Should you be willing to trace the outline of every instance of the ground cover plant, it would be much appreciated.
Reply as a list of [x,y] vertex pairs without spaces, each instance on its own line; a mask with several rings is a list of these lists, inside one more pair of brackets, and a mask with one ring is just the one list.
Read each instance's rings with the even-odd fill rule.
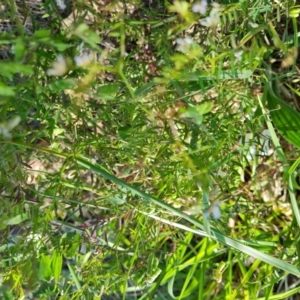
[[298,44],[299,6],[296,1],[227,1],[223,2],[147,1],[18,1],[7,0],[0,4],[0,112],[1,190],[0,223],[0,299],[297,299],[299,292],[299,236],[300,216],[298,207],[299,185],[299,71]]

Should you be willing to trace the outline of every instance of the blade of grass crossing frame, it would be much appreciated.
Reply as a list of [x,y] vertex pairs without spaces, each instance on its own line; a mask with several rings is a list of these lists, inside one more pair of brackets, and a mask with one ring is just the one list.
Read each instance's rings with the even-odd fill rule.
[[[120,186],[131,192],[133,195],[137,195],[148,201],[153,203],[170,212],[188,221],[192,224],[201,229],[201,230],[197,230],[187,227],[188,231],[193,232],[201,236],[209,236],[206,232],[200,231],[205,229],[204,226],[197,220],[162,201],[130,185],[111,174],[102,168],[102,166],[96,163],[92,163],[89,159],[79,155],[71,155],[65,154],[45,148],[40,148],[35,146],[14,141],[5,141],[5,142],[49,153],[51,153],[60,157],[68,158],[72,156],[75,161],[82,166],[98,174]],[[214,240],[253,257],[284,271],[300,277],[300,268],[292,265],[256,249],[245,245],[236,239],[233,239],[227,236],[215,229],[211,227],[211,236]],[[161,220],[159,219],[161,218],[150,215],[155,219]],[[173,222],[167,221],[173,224]]]
[[78,291],[82,290],[82,287],[79,280],[77,275],[76,274],[74,269],[72,265],[68,263],[69,264],[67,264],[72,278]]

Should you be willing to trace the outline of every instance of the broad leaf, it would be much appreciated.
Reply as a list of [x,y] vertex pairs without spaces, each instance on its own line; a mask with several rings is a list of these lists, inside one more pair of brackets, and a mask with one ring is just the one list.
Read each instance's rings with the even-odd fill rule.
[[57,250],[55,250],[52,256],[52,258],[51,265],[54,278],[57,283],[59,281],[62,269],[62,257],[61,253]]
[[265,87],[265,95],[270,112],[271,118],[275,127],[279,132],[283,138],[293,145],[300,148],[300,113],[298,112],[285,102],[278,96],[275,93],[273,87],[271,83]]

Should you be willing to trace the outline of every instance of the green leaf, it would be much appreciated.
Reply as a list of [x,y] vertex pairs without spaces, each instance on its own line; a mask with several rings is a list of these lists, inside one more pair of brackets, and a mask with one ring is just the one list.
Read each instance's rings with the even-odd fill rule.
[[120,87],[120,85],[116,83],[114,84],[109,84],[100,86],[97,90],[96,96],[97,95],[103,99],[106,100],[114,100],[115,98],[115,96],[118,91]]
[[49,30],[37,30],[39,31],[35,31],[34,36],[36,42],[39,43],[46,45],[48,45],[54,47],[58,49],[58,51],[62,52],[71,47],[72,47],[72,44],[70,42],[68,43],[63,42],[60,38],[59,36],[54,37],[51,33],[51,31]]
[[108,198],[108,201],[113,204],[116,205],[121,205],[125,203],[126,203],[126,199],[124,197],[120,196],[114,196],[116,197],[112,197]]
[[185,118],[192,119],[192,120],[195,124],[199,125],[202,123],[203,119],[203,115],[209,113],[211,110],[213,106],[212,102],[206,102],[196,106],[189,106],[188,108],[184,108],[179,111],[179,112],[183,118]]
[[137,97],[150,91],[152,87],[153,87],[158,84],[157,83],[153,81],[150,82],[145,84],[138,88],[134,93],[136,97]]
[[38,39],[47,39],[47,40],[51,38],[51,32],[48,28],[47,30],[43,29],[44,30],[39,30],[35,31],[34,35],[33,36]]
[[24,43],[21,38],[20,38],[16,39],[14,50],[15,52],[15,60],[19,62],[21,62],[25,54],[26,50],[25,44]]
[[5,222],[6,225],[17,225],[21,223],[29,218],[27,214],[20,214],[14,217],[10,218],[7,220]]
[[58,282],[60,278],[62,267],[62,257],[61,253],[57,250],[55,250],[53,254],[51,263],[51,267],[55,281],[57,281]]
[[81,238],[80,234],[78,233],[72,234],[74,233],[69,232],[69,233],[64,234],[61,239],[61,243],[63,246],[65,242],[67,244],[69,245],[64,248],[66,248],[63,254],[67,258],[73,258],[75,255],[79,246]]
[[291,7],[289,11],[289,17],[298,18],[300,13],[300,7],[299,5],[297,6]]
[[20,73],[24,75],[32,75],[33,73],[33,67],[31,66],[26,65],[18,63],[10,62],[6,62],[4,63],[0,63],[0,74],[1,74],[6,77],[11,78],[12,75],[16,73]]
[[92,252],[91,251],[87,252],[82,258],[81,263],[83,265],[87,263],[90,258],[92,254]]
[[297,169],[300,163],[300,157],[298,157],[298,158],[289,169],[288,172],[289,175],[288,180],[288,189],[290,197],[290,201],[293,209],[294,215],[294,217],[297,221],[299,227],[300,225],[300,213],[297,198],[295,194],[295,190],[296,186],[295,181],[295,172]]
[[40,258],[40,262],[39,269],[38,274],[39,272],[39,277],[42,279],[48,280],[51,278],[52,274],[51,262],[51,258],[49,256],[42,254]]
[[213,107],[213,103],[211,102],[207,102],[203,103],[199,105],[196,106],[196,109],[199,114],[205,114],[209,113],[212,109]]
[[300,113],[298,112],[281,99],[275,94],[274,89],[270,82],[269,85],[265,87],[265,94],[272,121],[273,121],[275,127],[279,132],[283,138],[293,145],[300,148]]
[[68,89],[74,89],[74,87],[76,83],[74,79],[64,79],[62,80],[58,80],[54,82],[49,85],[49,89],[54,92],[57,92],[62,91]]
[[198,113],[197,108],[195,107],[188,107],[182,111],[181,116],[184,118],[191,119],[195,124],[200,125],[203,121],[203,115]]
[[85,42],[91,46],[96,50],[96,49],[99,50],[98,44],[101,42],[101,39],[98,34],[89,29],[88,25],[81,23],[75,29],[73,33],[75,35],[80,38]]
[[180,75],[179,81],[189,81],[187,82],[194,81],[205,80],[209,81],[213,79],[223,80],[234,79],[245,79],[249,78],[253,75],[253,71],[251,69],[247,69],[245,70],[235,70],[235,72],[233,72],[229,70],[219,70],[213,75],[206,73],[200,72],[198,71],[190,73],[184,73]]
[[8,86],[3,83],[0,83],[0,95],[5,96],[14,96],[15,94],[14,88]]
[[214,73],[214,78],[221,80],[238,79],[245,79],[249,78],[253,75],[253,71],[249,69],[247,70],[236,70],[232,71],[226,70],[216,71],[215,75]]
[[[206,237],[208,236],[216,241],[267,263],[288,273],[300,276],[300,269],[296,266],[274,257],[256,249],[261,243],[247,241],[243,239],[239,240],[228,236],[211,227],[211,235],[209,236],[204,230],[203,224],[196,219],[171,206],[165,202],[154,197],[121,180],[112,174],[108,172],[105,168],[98,164],[92,162],[88,159],[82,156],[78,155],[75,159],[77,163],[88,170],[90,170],[102,176],[106,179],[111,181],[119,187],[119,189],[123,188],[136,195],[141,197],[150,202],[159,206],[175,216],[181,217],[197,227],[198,229],[191,228],[193,226],[188,226],[168,220],[154,214],[143,212],[140,209],[139,212],[158,221],[170,225],[179,229]],[[69,157],[69,155],[49,148],[41,148],[30,144],[26,144],[26,148],[34,149],[60,157],[65,159]],[[14,140],[13,144],[25,146],[25,145]],[[255,246],[256,248],[248,246],[249,245]],[[125,288],[123,285],[119,288]]]
[[68,264],[68,269],[69,267],[70,274],[73,279],[76,286],[77,290],[80,290],[78,291],[82,290],[82,285],[81,287],[80,281],[75,271],[74,267],[70,264]]
[[240,44],[241,47],[243,45],[250,40],[256,35],[262,31],[266,29],[267,29],[267,24],[262,24],[264,25],[260,25],[250,30],[242,39],[239,44]]
[[0,247],[0,253],[5,251],[8,247],[8,245],[6,244],[2,245]]

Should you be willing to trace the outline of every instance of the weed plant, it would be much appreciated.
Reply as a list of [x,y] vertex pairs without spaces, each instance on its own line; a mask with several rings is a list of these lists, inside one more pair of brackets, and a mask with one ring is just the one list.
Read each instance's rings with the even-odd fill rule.
[[[0,68],[0,167],[1,214],[0,223],[0,299],[289,299],[296,299],[299,292],[299,235],[300,217],[297,200],[298,193],[299,135],[299,92],[297,79],[299,75],[298,42],[299,7],[295,1],[251,1],[197,2],[175,1],[171,3],[154,0],[148,3],[141,1],[124,2],[74,1],[70,16],[59,14],[57,8],[64,1],[44,1],[44,16],[30,28],[26,27],[24,11],[16,20],[13,9],[7,20],[11,26],[0,34],[1,55]],[[5,1],[9,5],[20,5],[18,1]],[[28,16],[36,17],[29,9]]]

